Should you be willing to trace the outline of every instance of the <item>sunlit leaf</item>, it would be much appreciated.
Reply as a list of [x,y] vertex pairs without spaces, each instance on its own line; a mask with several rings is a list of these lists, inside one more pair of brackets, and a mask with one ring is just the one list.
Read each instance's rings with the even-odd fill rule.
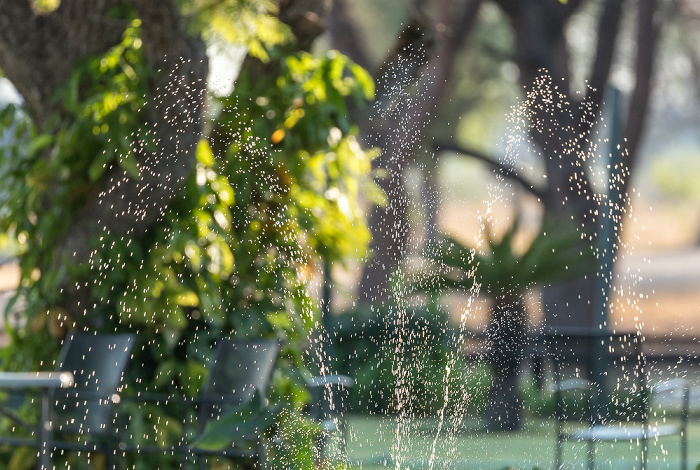
[[200,139],[197,144],[196,157],[199,162],[206,166],[212,167],[215,163],[215,158],[208,142],[206,139]]

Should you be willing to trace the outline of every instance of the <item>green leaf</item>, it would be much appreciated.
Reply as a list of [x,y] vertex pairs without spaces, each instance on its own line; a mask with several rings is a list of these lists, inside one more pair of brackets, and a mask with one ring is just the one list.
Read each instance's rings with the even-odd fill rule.
[[103,175],[107,168],[109,163],[113,158],[112,154],[103,151],[97,156],[92,160],[88,169],[88,175],[90,182],[95,182]]
[[535,285],[543,286],[556,281],[573,278],[593,272],[595,268],[595,258],[592,249],[584,244],[576,228],[565,222],[554,222],[548,219],[544,220],[537,235],[522,255],[515,252],[513,245],[518,226],[518,219],[499,238],[492,236],[487,226],[485,230],[486,248],[483,252],[471,249],[450,237],[443,237],[430,247],[429,254],[438,267],[426,272],[418,273],[411,282],[412,290],[416,292],[436,292],[452,289],[469,289],[477,282],[481,287],[481,291],[492,296],[497,296],[522,292]]
[[28,149],[28,153],[31,155],[34,155],[39,152],[43,148],[52,144],[54,139],[52,135],[43,134],[37,136],[32,140]]
[[185,290],[179,294],[174,297],[174,300],[177,305],[187,307],[198,307],[200,302],[199,301],[199,297],[195,291],[189,290]]
[[157,386],[161,385],[167,385],[177,376],[177,372],[180,368],[179,365],[175,359],[169,359],[160,363],[156,371],[155,376],[153,383]]
[[293,320],[290,316],[288,312],[284,311],[282,312],[271,312],[266,314],[267,321],[271,324],[274,328],[282,330],[289,329],[293,328],[294,324]]
[[211,147],[206,139],[200,139],[197,145],[196,152],[196,157],[198,162],[206,166],[210,167],[215,164],[215,158],[212,151]]
[[374,82],[370,74],[363,68],[356,64],[352,63],[349,67],[351,71],[355,77],[364,95],[364,99],[371,100],[374,98],[375,91],[374,86]]
[[192,443],[195,447],[207,450],[218,450],[235,443],[237,444],[257,439],[258,435],[272,424],[281,409],[281,405],[270,408],[265,408],[265,399],[256,390],[250,400],[242,405],[222,415],[218,420],[207,423],[204,432]]
[[136,179],[141,177],[140,169],[136,157],[133,152],[129,152],[120,156],[119,165],[132,177]]

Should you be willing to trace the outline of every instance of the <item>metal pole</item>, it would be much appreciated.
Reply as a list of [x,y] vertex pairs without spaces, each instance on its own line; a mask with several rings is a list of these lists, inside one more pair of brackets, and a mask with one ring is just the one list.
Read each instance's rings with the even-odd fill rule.
[[593,421],[599,424],[607,415],[607,401],[606,373],[609,367],[608,343],[609,339],[608,314],[611,286],[613,279],[613,267],[619,240],[619,218],[623,210],[621,206],[623,198],[619,181],[622,161],[619,145],[621,138],[622,97],[620,90],[613,86],[609,86],[607,94],[611,120],[609,143],[607,194],[602,195],[599,210],[600,221],[597,225],[597,241],[599,266],[598,285],[596,289],[595,306],[598,315],[597,324],[597,335],[593,335],[591,375],[594,382],[598,384],[599,390],[594,396]]
[[40,470],[50,470],[52,466],[51,463],[52,444],[51,437],[51,430],[52,424],[50,420],[51,412],[50,414],[51,388],[44,388],[41,393],[41,399],[39,425],[37,436],[38,446],[38,455],[37,468]]
[[328,363],[328,370],[333,370],[335,358],[334,342],[329,329],[331,322],[331,305],[332,297],[331,286],[332,282],[331,271],[331,265],[326,258],[323,262],[323,282],[321,296],[322,332],[324,340],[323,350],[325,353],[325,358],[322,358]]

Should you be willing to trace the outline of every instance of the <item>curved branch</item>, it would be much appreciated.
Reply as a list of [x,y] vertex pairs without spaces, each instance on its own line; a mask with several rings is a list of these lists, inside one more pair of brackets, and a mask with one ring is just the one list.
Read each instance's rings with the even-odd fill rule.
[[344,0],[335,0],[328,19],[328,28],[333,46],[349,57],[356,63],[368,71],[371,67],[371,63],[364,40],[353,21],[348,11]]
[[451,34],[451,48],[455,50],[461,48],[464,44],[466,38],[472,30],[479,11],[482,5],[482,0],[473,0],[468,2],[462,11],[460,18],[456,21]]
[[[482,0],[470,0],[465,14],[453,15],[449,0],[438,3],[438,13],[442,26],[427,34],[416,28],[409,31],[397,42],[392,59],[382,70],[389,80],[379,81],[376,94],[375,109],[382,120],[381,127],[377,128],[378,140],[374,143],[384,150],[374,164],[387,171],[388,176],[377,181],[391,200],[386,207],[372,209],[369,219],[373,232],[371,251],[375,257],[364,268],[359,290],[362,301],[382,299],[388,295],[387,286],[388,274],[407,253],[408,237],[407,200],[404,196],[403,176],[408,163],[423,139],[440,100],[445,97],[455,66],[455,37],[449,37],[447,31],[459,31],[462,43],[472,29],[473,19]],[[414,93],[401,93],[408,84],[416,86]],[[437,52],[431,51],[434,31]]]
[[417,19],[415,19],[402,30],[393,47],[381,65],[373,74],[376,83],[375,96],[375,108],[380,109],[392,106],[392,100],[408,87],[421,79],[421,71],[428,62],[430,57],[430,51],[434,45],[434,38],[430,31]]
[[326,23],[331,9],[331,5],[329,1],[310,0],[279,0],[279,19],[284,23],[290,26],[296,40],[299,50],[309,51],[315,39],[326,30]]
[[433,147],[436,153],[446,151],[452,152],[473,158],[486,164],[505,178],[509,179],[518,183],[524,189],[529,192],[540,201],[544,200],[544,191],[536,187],[517,172],[513,167],[504,164],[491,157],[473,149],[464,147],[452,142],[436,142]]

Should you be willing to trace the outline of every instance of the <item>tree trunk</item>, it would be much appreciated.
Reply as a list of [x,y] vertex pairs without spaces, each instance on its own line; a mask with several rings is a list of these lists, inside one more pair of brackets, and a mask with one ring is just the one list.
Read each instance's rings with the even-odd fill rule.
[[[52,99],[80,62],[118,44],[128,22],[124,19],[114,18],[113,11],[128,4],[132,5],[141,21],[144,61],[154,72],[149,78],[149,101],[142,111],[143,126],[156,151],[150,152],[148,142],[133,142],[140,172],[138,179],[130,176],[118,165],[114,165],[83,199],[70,208],[57,207],[71,219],[68,229],[56,240],[46,258],[52,260],[51,270],[66,265],[83,265],[89,261],[99,237],[105,235],[126,238],[140,238],[159,220],[181,188],[195,161],[195,148],[202,134],[208,64],[204,43],[200,37],[189,35],[175,1],[127,0],[75,0],[62,2],[56,10],[47,14],[36,14],[28,1],[0,2],[0,67],[22,95],[36,124],[42,132],[51,115],[66,119],[61,101]],[[98,306],[88,301],[93,279],[73,279],[66,275],[60,286],[62,305],[75,319]]]
[[[449,82],[456,64],[455,58],[458,51],[465,44],[483,0],[470,0],[459,5],[449,0],[437,0],[431,3],[435,10],[437,28],[427,22],[428,15],[412,12],[413,18],[401,33],[389,56],[378,70],[375,109],[379,115],[364,121],[374,129],[365,128],[360,131],[369,136],[368,143],[382,148],[382,156],[374,162],[376,167],[385,171],[386,176],[377,181],[387,196],[387,206],[372,209],[370,216],[370,227],[372,231],[371,258],[365,268],[360,282],[359,297],[362,302],[384,302],[388,297],[388,284],[390,276],[407,254],[409,232],[407,195],[404,189],[404,173],[413,163],[414,154],[426,137],[430,123],[439,103],[449,89]],[[362,49],[351,46],[346,39],[357,32],[341,0],[337,0],[331,18],[331,35],[333,42],[357,61],[366,65],[368,60]],[[407,94],[406,89],[417,83],[417,92]],[[356,37],[351,43],[360,43]]]
[[489,350],[489,360],[493,376],[485,418],[486,430],[491,431],[514,431],[520,429],[522,412],[522,402],[518,393],[518,380],[521,363],[523,359],[527,335],[526,324],[527,313],[522,295],[516,294],[496,296],[495,303],[490,312],[489,326],[486,333]]
[[[516,48],[515,59],[520,71],[520,81],[528,93],[527,105],[529,122],[528,131],[544,160],[548,185],[542,201],[549,216],[559,219],[572,219],[582,227],[588,239],[596,240],[596,228],[600,223],[597,214],[597,206],[589,176],[582,164],[582,158],[589,148],[589,136],[598,118],[613,59],[622,13],[623,0],[606,0],[602,6],[598,24],[598,41],[588,83],[590,88],[582,100],[578,100],[570,93],[570,75],[565,34],[566,24],[583,1],[498,0],[499,5],[510,18],[516,35]],[[595,302],[596,276],[589,276],[543,289],[543,300],[546,324],[549,328],[568,327],[596,327],[600,319],[594,310]]]

